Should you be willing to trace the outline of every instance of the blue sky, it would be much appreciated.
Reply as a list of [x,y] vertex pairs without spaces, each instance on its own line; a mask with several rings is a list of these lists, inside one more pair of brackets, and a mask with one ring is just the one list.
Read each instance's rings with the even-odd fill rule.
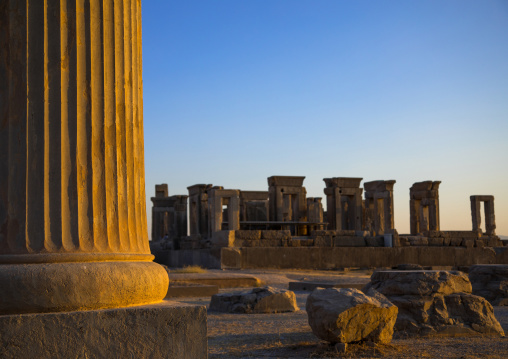
[[323,197],[324,177],[363,177],[365,181],[395,178],[395,221],[400,233],[409,232],[409,187],[416,181],[441,179],[440,201],[442,230],[471,229],[469,196],[475,194],[494,194],[498,234],[508,234],[508,0],[427,0],[423,1],[331,0],[149,0],[143,2],[143,58],[145,150],[147,205],[150,210],[155,183],[168,183],[170,194],[187,194],[187,186],[202,182],[242,190],[267,190],[267,177],[274,175],[303,175],[309,197]]

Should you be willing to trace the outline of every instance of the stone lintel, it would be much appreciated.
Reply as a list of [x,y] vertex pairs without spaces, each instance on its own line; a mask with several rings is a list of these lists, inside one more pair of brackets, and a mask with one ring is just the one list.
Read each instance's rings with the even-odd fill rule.
[[153,206],[156,207],[173,207],[178,204],[186,204],[188,196],[186,195],[173,195],[175,196],[167,197],[151,197],[151,201],[153,202]]
[[243,200],[248,201],[252,201],[257,200],[255,201],[268,200],[269,198],[269,192],[267,191],[240,191],[240,198]]
[[268,177],[267,181],[269,186],[282,186],[295,187],[299,187],[303,186],[303,182],[305,178],[305,176],[270,176],[272,177]]
[[395,180],[377,180],[375,181],[365,182],[364,184],[364,188],[366,192],[378,192],[389,191],[393,191],[393,187],[396,182]]
[[492,195],[474,195],[470,196],[471,201],[476,201],[485,202],[494,200],[494,196]]
[[323,179],[325,183],[327,188],[333,187],[337,187],[358,188],[363,178],[341,177],[335,177],[331,178],[325,178]]
[[156,304],[132,307],[98,310],[51,313],[6,315],[0,316],[0,358],[73,358],[77,357],[98,358],[183,358],[193,359],[207,358],[207,337],[206,308],[202,306],[193,306],[167,301]]
[[203,192],[209,189],[214,185],[211,184],[197,184],[187,187],[190,196],[195,195],[201,194]]

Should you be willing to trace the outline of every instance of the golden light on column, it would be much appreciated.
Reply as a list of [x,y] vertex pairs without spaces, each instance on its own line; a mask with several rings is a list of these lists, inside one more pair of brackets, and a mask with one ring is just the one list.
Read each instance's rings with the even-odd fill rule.
[[160,301],[166,293],[168,278],[163,268],[153,263],[148,244],[145,203],[142,101],[141,16],[141,0],[11,0],[0,3],[0,184],[0,284],[9,288],[0,295],[0,313],[11,313],[100,308],[148,303]]

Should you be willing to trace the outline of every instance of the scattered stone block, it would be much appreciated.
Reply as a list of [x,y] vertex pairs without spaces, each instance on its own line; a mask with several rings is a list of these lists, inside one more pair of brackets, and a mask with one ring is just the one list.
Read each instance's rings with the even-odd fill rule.
[[469,278],[471,282],[473,294],[483,297],[495,306],[508,306],[508,265],[495,264],[493,265],[474,265],[469,268]]
[[281,290],[270,287],[264,287],[260,288],[255,288],[251,291],[238,292],[217,294],[211,297],[210,310],[215,311],[233,313],[270,313],[293,312],[299,310],[294,292],[287,290]]
[[319,287],[322,288],[354,288],[360,290],[365,286],[365,283],[342,283],[326,282],[322,281],[318,282],[310,281],[302,281],[298,282],[289,282],[289,290],[294,291],[312,291]]
[[455,246],[457,247],[462,245],[462,243],[463,239],[459,237],[449,237],[450,242],[450,246]]
[[369,341],[387,343],[391,341],[398,310],[391,302],[374,290],[371,290],[366,294],[356,289],[317,288],[308,297],[306,305],[308,320],[313,332],[318,338],[333,343],[349,343],[363,341]]
[[484,298],[471,294],[471,284],[466,274],[458,271],[379,271],[374,273],[371,278],[371,283],[365,287],[364,291],[374,289],[387,297],[392,303],[398,307],[399,313],[395,325],[396,332],[412,335],[450,335],[473,334],[484,334],[505,336],[503,330],[494,315],[492,305]]
[[335,345],[335,349],[337,353],[343,354],[347,352],[347,343],[338,343],[336,344]]
[[334,247],[362,247],[366,246],[366,242],[364,238],[351,236],[338,236],[334,237],[333,242]]

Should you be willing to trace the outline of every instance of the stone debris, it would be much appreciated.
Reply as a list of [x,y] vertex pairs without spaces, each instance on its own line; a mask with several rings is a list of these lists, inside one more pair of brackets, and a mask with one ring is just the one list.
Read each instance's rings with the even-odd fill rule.
[[314,334],[321,339],[333,343],[351,343],[365,341],[388,343],[392,340],[398,309],[387,298],[372,289],[366,294],[356,289],[350,288],[344,289],[330,288],[324,289],[318,288],[309,295],[306,305],[308,320]]
[[487,300],[494,306],[508,306],[508,265],[475,265],[470,267],[469,272],[469,278],[472,284],[473,294],[483,297]]
[[387,297],[400,310],[395,325],[396,332],[414,335],[447,335],[451,336],[469,334],[487,334],[504,336],[504,332],[499,323],[495,318],[492,305],[484,298],[471,294],[472,290],[471,284],[466,274],[461,272],[416,270],[412,271],[379,271],[374,273],[371,278],[371,283],[365,287],[364,291],[374,289]]
[[260,288],[255,288],[251,291],[238,292],[217,294],[212,296],[210,304],[210,310],[213,311],[233,313],[271,313],[294,312],[299,310],[294,292],[287,290],[282,290],[269,287],[262,287]]

